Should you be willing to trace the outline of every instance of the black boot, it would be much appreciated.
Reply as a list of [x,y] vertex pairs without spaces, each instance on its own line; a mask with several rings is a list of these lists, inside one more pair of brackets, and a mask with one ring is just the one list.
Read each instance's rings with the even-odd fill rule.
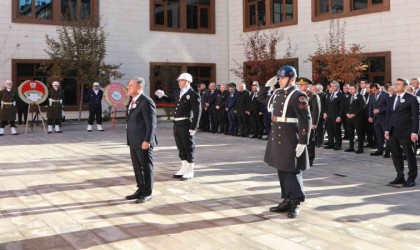
[[275,207],[271,207],[269,210],[269,211],[274,212],[286,212],[290,210],[291,206],[291,200],[289,199],[284,199],[279,205]]
[[300,208],[300,203],[299,201],[291,200],[290,205],[291,203],[290,211],[289,209],[288,216],[290,218],[296,218],[299,214],[301,209]]

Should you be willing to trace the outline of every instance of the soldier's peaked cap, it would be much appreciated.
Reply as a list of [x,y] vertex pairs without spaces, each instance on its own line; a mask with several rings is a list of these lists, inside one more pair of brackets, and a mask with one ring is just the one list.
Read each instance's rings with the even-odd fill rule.
[[300,77],[297,82],[300,86],[300,84],[305,85],[313,85],[313,82],[309,79],[304,77]]

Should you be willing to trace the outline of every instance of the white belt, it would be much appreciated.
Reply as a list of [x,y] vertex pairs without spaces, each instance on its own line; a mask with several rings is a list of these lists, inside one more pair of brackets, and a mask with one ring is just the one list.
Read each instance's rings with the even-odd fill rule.
[[272,121],[277,122],[293,123],[298,123],[298,119],[296,118],[279,117],[278,117],[274,116],[272,117]]
[[3,102],[4,105],[14,105],[14,102]]
[[177,117],[179,118],[174,118],[175,121],[178,121],[190,119],[189,117]]
[[57,99],[56,101],[56,99],[52,99],[52,102],[61,102],[61,99]]

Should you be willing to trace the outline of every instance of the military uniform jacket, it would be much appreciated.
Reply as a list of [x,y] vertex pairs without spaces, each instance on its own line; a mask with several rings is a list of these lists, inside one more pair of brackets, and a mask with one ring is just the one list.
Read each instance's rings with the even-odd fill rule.
[[190,130],[196,130],[198,126],[198,121],[200,120],[201,112],[201,102],[199,94],[191,88],[181,97],[177,99],[174,115],[175,118],[187,117],[191,119],[188,119],[176,122],[176,124],[181,124],[179,125],[190,123]]
[[310,91],[307,91],[308,101],[311,114],[312,121],[312,125],[317,125],[319,120],[320,114],[321,105],[320,101],[320,97],[316,94]]
[[[51,89],[50,88],[47,103],[48,103],[47,116],[48,119],[61,119],[62,117],[62,108],[63,104],[62,103],[64,102],[63,97],[64,96],[62,91],[61,90],[57,90]],[[51,97],[51,102],[49,101],[50,99]],[[61,99],[61,103],[60,101]]]
[[[298,123],[278,122],[272,122],[272,129],[267,144],[264,160],[269,165],[279,170],[289,172],[297,172],[309,169],[309,159],[307,150],[304,151],[300,157],[296,158],[296,148],[297,144],[303,144],[307,145],[309,143],[309,139],[312,121],[308,103],[308,98],[305,93],[301,92],[300,90],[296,90],[290,98],[286,111],[286,118],[298,118]],[[270,96],[268,96],[269,88],[264,86],[258,93],[258,101],[265,103],[270,107],[272,104],[272,116],[281,117],[282,115],[285,102],[289,94],[297,88],[296,86],[292,86],[287,89],[277,89],[274,93],[270,103]]]
[[225,104],[226,96],[228,95],[228,91],[224,91],[223,93],[221,92],[218,93],[216,100],[216,106],[219,106],[221,110],[222,109],[225,109]]
[[18,96],[17,92],[12,89],[9,93],[6,88],[0,91],[0,106],[2,101],[3,103],[2,107],[0,107],[0,120],[7,121],[11,121],[16,119],[16,103]]
[[92,89],[87,92],[88,97],[88,101],[89,107],[90,109],[95,108],[101,107],[101,103],[103,96],[103,92],[102,90],[98,90],[98,94],[97,95],[93,89]]
[[355,94],[357,95],[353,98],[353,102],[351,102],[352,96],[351,94],[346,100],[345,113],[346,114],[354,114],[357,115],[353,118],[352,119],[354,120],[363,119],[363,113],[365,109],[365,102],[363,96],[360,94]]

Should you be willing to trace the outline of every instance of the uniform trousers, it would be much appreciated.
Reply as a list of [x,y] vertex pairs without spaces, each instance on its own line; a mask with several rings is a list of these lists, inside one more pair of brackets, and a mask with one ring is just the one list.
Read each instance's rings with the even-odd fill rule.
[[134,147],[130,146],[130,154],[134,171],[137,184],[137,188],[142,189],[142,195],[147,196],[151,195],[152,193],[154,181],[154,177],[153,154],[153,148],[151,147],[146,150],[142,150],[141,147]]
[[47,124],[50,125],[57,125],[61,126],[62,122],[61,124],[61,119],[57,118],[59,119],[48,119]]
[[407,180],[413,181],[416,179],[418,170],[415,151],[416,153],[415,143],[411,141],[410,137],[403,137],[396,134],[391,131],[390,140],[391,151],[393,163],[397,173],[397,178],[404,178],[404,166],[403,153],[407,157],[408,167],[409,171]]
[[88,123],[89,125],[93,125],[96,116],[96,123],[99,125],[103,124],[102,123],[102,107],[100,106],[98,107],[90,107],[89,110],[89,114]]
[[15,122],[14,120],[7,121],[3,120],[2,120],[0,124],[0,128],[5,128],[6,126],[6,125],[10,124],[10,127],[16,127]]
[[309,144],[307,145],[308,153],[309,157],[310,165],[312,165],[315,158],[315,147],[317,143],[316,140],[316,131],[312,129],[311,130],[311,131],[309,139]]
[[185,120],[181,121],[175,121],[174,123],[173,132],[177,148],[179,152],[179,156],[181,160],[185,160],[190,163],[193,163],[195,160],[195,149],[194,136],[191,136],[189,132],[190,126],[190,122],[186,123],[185,124]]
[[281,198],[286,199],[288,199],[300,202],[304,202],[305,200],[305,196],[303,182],[302,172],[287,172],[279,170],[278,171],[278,175],[280,183],[281,193]]

